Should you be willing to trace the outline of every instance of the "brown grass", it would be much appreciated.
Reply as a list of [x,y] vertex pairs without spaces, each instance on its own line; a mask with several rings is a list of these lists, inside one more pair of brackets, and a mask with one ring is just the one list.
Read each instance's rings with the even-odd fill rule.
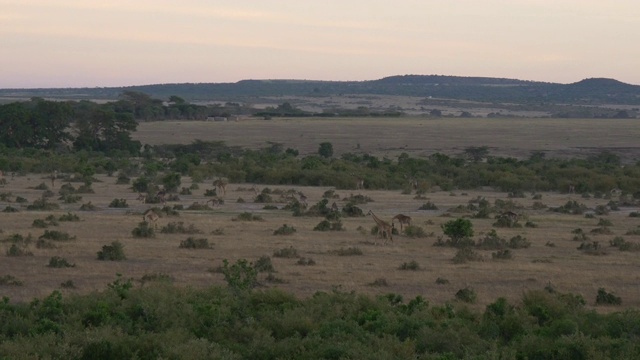
[[[116,185],[116,178],[103,176],[92,186],[96,194],[83,194],[82,204],[91,201],[99,210],[92,212],[77,211],[81,204],[60,204],[60,209],[53,211],[25,211],[26,206],[43,193],[32,188],[46,180],[41,175],[30,175],[11,179],[0,190],[29,199],[27,204],[0,202],[0,209],[9,205],[20,209],[20,213],[1,213],[0,218],[0,241],[13,233],[30,234],[37,239],[45,230],[31,227],[33,220],[53,214],[58,217],[70,211],[80,216],[81,222],[61,222],[57,230],[76,236],[76,240],[56,243],[56,249],[37,249],[33,243],[29,248],[35,256],[10,258],[5,254],[8,243],[0,243],[0,276],[12,275],[23,282],[22,286],[0,286],[0,294],[18,302],[45,296],[69,279],[77,288],[61,291],[83,293],[102,289],[119,274],[140,280],[145,274],[167,274],[175,278],[175,283],[193,286],[224,285],[223,275],[207,270],[220,266],[223,259],[255,261],[282,248],[294,247],[302,257],[314,259],[315,266],[299,266],[296,259],[271,258],[282,284],[263,283],[305,296],[335,288],[367,294],[399,293],[408,298],[420,295],[437,304],[452,300],[459,289],[472,286],[478,296],[477,306],[481,307],[501,296],[517,300],[525,289],[541,289],[550,282],[558,291],[582,294],[592,305],[599,287],[623,297],[623,307],[638,307],[640,303],[637,269],[637,253],[619,251],[613,248],[605,256],[589,256],[578,250],[571,231],[581,227],[587,234],[599,220],[532,209],[531,195],[515,201],[527,207],[522,211],[538,228],[501,228],[495,230],[505,239],[520,234],[532,243],[530,248],[513,250],[514,259],[507,261],[491,261],[491,251],[477,250],[487,261],[456,265],[451,261],[457,249],[432,246],[436,239],[395,236],[393,244],[381,245],[368,231],[360,232],[358,226],[368,230],[375,225],[370,217],[342,219],[346,232],[318,232],[312,230],[322,218],[291,216],[290,212],[279,210],[262,210],[264,204],[235,202],[240,197],[247,198],[248,184],[228,184],[225,204],[210,211],[182,211],[179,218],[162,217],[158,222],[158,229],[170,222],[181,221],[195,226],[216,245],[209,251],[195,251],[177,248],[186,235],[157,233],[155,238],[143,239],[133,238],[130,231],[138,225],[147,206],[139,203],[128,185]],[[176,122],[142,123],[135,137],[148,144],[188,143],[196,139],[211,141],[221,140],[232,146],[265,147],[268,141],[280,142],[305,154],[314,153],[322,141],[332,141],[336,155],[346,152],[366,152],[392,158],[404,151],[416,157],[437,152],[460,154],[466,147],[488,145],[492,155],[526,157],[534,150],[546,151],[549,157],[583,156],[607,149],[626,159],[638,158],[637,140],[640,136],[640,123],[626,120],[606,120],[606,136],[602,136],[602,121],[593,120],[523,119],[403,119],[303,119],[251,120],[224,123],[204,122]],[[482,195],[493,204],[495,199],[508,200],[507,194],[489,191],[463,191],[430,193],[425,196],[441,210],[418,211],[426,200],[396,191],[364,191],[360,192],[375,201],[361,206],[366,213],[369,209],[388,221],[399,212],[411,216],[414,224],[442,236],[441,224],[463,214],[441,217],[443,212]],[[613,212],[603,217],[612,221],[612,235],[588,235],[605,246],[617,235],[637,241],[624,233],[637,225],[637,219],[628,217],[628,211]],[[545,193],[540,201],[552,208],[563,205],[569,200],[575,200],[592,208],[609,200]],[[118,262],[97,261],[96,252],[114,240],[123,243],[127,260]],[[186,207],[195,202],[205,203],[204,187],[190,195],[181,195],[180,203]],[[75,264],[75,268],[51,269],[46,267],[51,256],[60,256]],[[492,229],[493,218],[472,220],[477,238]],[[317,202],[328,188],[295,188],[305,193],[310,204]],[[273,236],[273,230],[286,223],[298,230],[290,236]],[[240,213],[249,212],[263,217],[263,222],[233,221]],[[115,209],[107,207],[114,197],[126,199],[131,208]],[[410,261],[420,263],[421,271],[398,271],[398,265]],[[336,251],[352,247],[361,249],[361,256],[336,256]],[[369,286],[378,279],[385,279],[388,287]],[[436,285],[437,278],[449,279],[449,285]],[[354,191],[336,191],[341,200]],[[191,179],[183,177],[182,186],[188,187]],[[556,247],[544,246],[551,241]]]

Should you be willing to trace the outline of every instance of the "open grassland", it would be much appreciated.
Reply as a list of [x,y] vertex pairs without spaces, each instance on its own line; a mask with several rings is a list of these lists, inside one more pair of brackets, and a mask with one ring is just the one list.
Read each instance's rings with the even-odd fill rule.
[[[7,195],[0,203],[0,210],[10,205],[20,212],[0,214],[0,276],[10,275],[22,282],[22,286],[0,285],[0,294],[18,302],[44,296],[71,279],[76,289],[62,289],[67,293],[85,293],[103,289],[120,274],[127,278],[142,279],[145,275],[164,274],[171,276],[178,285],[200,287],[225,284],[223,275],[215,271],[226,258],[232,263],[240,259],[256,262],[262,256],[271,257],[275,271],[270,282],[264,272],[258,277],[262,286],[275,286],[302,296],[334,289],[369,294],[397,293],[409,298],[420,295],[437,304],[452,300],[458,290],[469,286],[477,292],[479,306],[483,306],[502,296],[515,302],[526,289],[540,289],[550,284],[559,291],[582,294],[590,305],[594,304],[596,293],[602,287],[622,298],[622,307],[640,307],[639,252],[620,251],[608,242],[618,235],[630,242],[640,243],[640,235],[625,235],[640,225],[640,218],[628,216],[638,208],[625,208],[592,218],[534,209],[534,203],[539,202],[549,207],[558,207],[573,199],[591,209],[607,204],[611,199],[583,198],[579,195],[544,193],[535,201],[529,192],[524,198],[507,198],[507,194],[485,190],[425,193],[423,198],[397,191],[335,190],[337,197],[330,200],[342,208],[347,197],[360,194],[371,198],[374,202],[358,205],[366,213],[369,209],[388,222],[398,212],[411,216],[414,224],[424,229],[428,236],[419,239],[397,234],[387,245],[369,231],[375,225],[371,217],[342,218],[345,231],[312,231],[323,217],[293,217],[291,211],[283,210],[284,202],[272,203],[280,209],[264,210],[264,204],[254,202],[253,184],[229,184],[222,205],[206,210],[181,210],[177,216],[163,216],[158,221],[158,230],[172,222],[180,222],[200,230],[200,234],[164,234],[157,231],[154,238],[135,238],[131,232],[142,220],[142,213],[153,205],[141,204],[128,185],[116,185],[115,177],[99,176],[92,186],[95,194],[80,194],[83,198],[76,203],[66,204],[58,200],[59,181],[52,190],[56,195],[48,200],[60,205],[59,209],[48,211],[28,211],[25,207],[41,197],[43,190],[33,189],[43,182],[51,187],[50,181],[38,174],[11,178],[0,190]],[[499,200],[513,203],[523,225],[528,221],[538,227],[495,228],[493,214],[487,219],[472,219],[476,241],[493,229],[503,238],[521,235],[531,242],[531,247],[512,250],[513,258],[508,260],[492,260],[492,250],[476,250],[484,260],[457,264],[452,261],[457,249],[433,246],[439,236],[443,236],[441,225],[450,220],[474,214],[460,209],[479,197],[484,198],[492,204]],[[168,206],[183,205],[185,209],[196,202],[203,205],[208,198],[203,195],[207,189],[213,189],[212,180],[207,180],[189,195],[180,195],[180,201],[167,202]],[[95,253],[114,241],[122,242],[127,259],[122,261],[98,261]],[[34,243],[47,229],[67,233],[76,239],[52,242],[57,248],[37,248]],[[8,239],[16,233],[33,239],[26,249],[34,255],[6,256],[11,243]],[[590,255],[577,249],[581,242],[574,240],[576,228],[582,229],[591,242],[598,241],[604,251],[598,255]],[[57,218],[70,212],[79,216],[80,222],[63,222],[45,229],[32,226],[34,221],[52,215]],[[208,239],[211,249],[179,249],[180,243],[190,236]],[[317,203],[329,188],[315,187],[294,187],[305,194],[310,205]],[[275,251],[294,248],[298,256],[313,260],[314,265],[299,265],[299,258],[275,257]],[[54,268],[46,266],[53,256],[61,256],[76,267]],[[290,235],[274,235],[274,231],[285,224],[295,228],[296,232]],[[610,221],[606,235],[592,233],[602,219]],[[180,124],[180,126],[206,126],[231,128],[248,124]],[[263,221],[240,221],[237,216],[246,212],[259,216]],[[129,208],[109,208],[112,199],[126,199]],[[417,271],[399,269],[401,265],[415,261],[420,266]],[[97,208],[93,211],[79,211],[80,206],[90,202]],[[339,254],[355,247],[363,254],[346,256]],[[427,202],[435,204],[438,210],[417,210]],[[182,187],[190,187],[191,180],[183,176]],[[292,189],[290,187],[270,186],[271,191]],[[26,203],[16,203],[17,196],[27,199]],[[438,278],[448,280],[447,284],[436,284]],[[152,124],[158,128],[166,124]]]
[[517,118],[513,119],[461,118],[433,118],[406,117],[402,118],[306,118],[259,120],[252,119],[224,122],[173,121],[141,123],[134,137],[146,144],[190,143],[197,139],[205,141],[224,141],[227,145],[254,148],[263,148],[269,146],[268,142],[282,143],[286,147],[298,149],[302,155],[316,153],[321,142],[332,142],[336,156],[348,152],[368,154],[393,158],[404,152],[414,156],[427,156],[439,152],[449,155],[462,153],[465,148],[472,146],[489,146],[490,155],[528,158],[532,151],[545,151],[550,158],[585,157],[607,150],[620,156],[623,162],[636,162],[640,157],[640,122],[632,119],[541,119]]

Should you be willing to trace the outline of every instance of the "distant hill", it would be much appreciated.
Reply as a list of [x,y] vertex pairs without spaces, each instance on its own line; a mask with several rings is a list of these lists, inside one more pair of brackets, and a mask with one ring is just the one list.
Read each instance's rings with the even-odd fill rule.
[[164,84],[124,87],[48,89],[0,89],[0,97],[31,97],[36,96],[52,98],[93,99],[115,99],[124,91],[136,91],[143,92],[157,98],[167,98],[174,94],[190,101],[205,100],[238,101],[245,97],[286,96],[320,96],[346,94],[363,94],[396,95],[441,98],[500,103],[529,104],[571,104],[590,105],[617,104],[640,105],[640,86],[627,84],[613,79],[597,78],[587,79],[571,84],[563,84],[499,78],[446,76],[440,75],[401,75],[366,81],[324,81],[302,80],[244,80],[234,83],[198,83]]

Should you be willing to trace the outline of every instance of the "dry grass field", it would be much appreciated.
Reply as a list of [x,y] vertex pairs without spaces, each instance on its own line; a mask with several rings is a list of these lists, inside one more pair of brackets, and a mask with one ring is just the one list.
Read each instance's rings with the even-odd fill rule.
[[[323,217],[295,217],[287,210],[263,210],[264,204],[253,203],[252,184],[228,184],[223,205],[204,211],[181,210],[178,217],[160,217],[157,228],[179,221],[195,226],[203,234],[156,234],[155,238],[133,238],[132,231],[142,219],[142,212],[151,206],[138,202],[129,185],[116,185],[115,177],[99,176],[93,186],[95,194],[82,194],[82,200],[74,204],[59,203],[60,209],[52,211],[26,211],[26,205],[41,197],[43,191],[32,189],[41,183],[51,184],[43,175],[30,175],[13,178],[0,188],[0,193],[10,193],[8,201],[0,201],[0,209],[10,206],[20,209],[18,213],[0,213],[0,241],[15,234],[30,235],[36,240],[47,230],[57,230],[76,236],[74,240],[58,242],[56,249],[38,249],[31,243],[32,256],[6,256],[9,243],[0,242],[0,276],[11,275],[23,282],[22,286],[0,285],[0,296],[8,296],[14,301],[26,301],[47,295],[64,281],[72,280],[76,288],[61,290],[66,293],[85,293],[103,289],[119,275],[140,280],[146,274],[168,274],[181,286],[225,285],[223,275],[212,271],[226,258],[232,263],[239,259],[255,261],[262,256],[270,256],[276,271],[273,275],[279,282],[270,282],[260,273],[261,285],[278,287],[302,296],[334,289],[369,294],[399,293],[407,299],[420,295],[434,303],[443,303],[453,299],[458,290],[468,286],[476,291],[480,307],[502,296],[515,301],[526,289],[540,289],[551,283],[558,291],[582,294],[592,306],[599,287],[622,297],[623,307],[640,307],[640,252],[622,252],[608,244],[617,235],[630,242],[640,242],[640,236],[624,234],[640,225],[640,219],[627,216],[636,209],[625,208],[590,219],[580,215],[568,215],[532,209],[535,200],[553,208],[575,199],[592,209],[610,200],[544,192],[538,201],[527,193],[525,198],[508,199],[507,194],[488,190],[463,190],[427,193],[425,199],[416,199],[414,194],[402,194],[398,191],[336,190],[338,206],[345,205],[344,198],[356,193],[370,197],[374,201],[360,206],[366,213],[369,209],[388,222],[398,212],[411,216],[414,224],[433,234],[425,239],[396,235],[392,242],[385,244],[369,231],[375,224],[371,217],[343,218],[345,231],[318,232],[313,230]],[[268,141],[280,142],[304,153],[314,153],[321,141],[331,141],[337,153],[355,150],[390,156],[405,150],[415,156],[435,152],[458,153],[468,146],[490,145],[493,154],[525,156],[532,150],[550,151],[550,155],[571,156],[596,149],[628,149],[627,159],[637,158],[637,140],[640,136],[640,125],[631,121],[607,120],[606,136],[594,120],[561,120],[514,120],[507,126],[506,120],[424,120],[420,119],[340,120],[297,119],[264,121],[253,120],[227,123],[183,122],[143,123],[136,137],[146,143],[188,143],[195,139],[224,141],[229,145],[261,147]],[[432,246],[442,234],[441,224],[472,213],[450,210],[480,196],[493,204],[496,199],[511,200],[522,206],[516,211],[537,227],[493,228],[494,219],[472,219],[476,240],[494,228],[506,240],[519,234],[531,242],[530,248],[513,250],[513,260],[492,260],[492,251],[478,250],[484,261],[453,264],[454,248]],[[95,255],[102,247],[116,240],[123,243],[127,261],[98,261]],[[576,249],[581,243],[573,240],[575,228],[582,228],[591,241],[598,241],[607,254],[589,255]],[[44,229],[32,227],[33,221],[53,214],[56,218],[69,212],[79,215],[80,222],[60,222],[59,226]],[[199,189],[167,205],[202,203],[206,201],[205,190],[213,188],[212,179],[198,185]],[[315,265],[297,265],[298,259],[274,257],[274,252],[292,246],[301,257],[314,259]],[[209,239],[212,249],[180,249],[178,244],[190,236]],[[293,187],[307,195],[309,205],[320,201],[327,188]],[[58,255],[77,266],[59,269],[47,267],[49,259]],[[591,234],[601,218],[611,221],[610,234]],[[237,216],[245,211],[259,215],[263,221],[236,221]],[[272,235],[284,223],[298,230],[292,235]],[[108,208],[114,198],[125,198],[130,207],[123,209]],[[361,249],[362,255],[341,256],[336,252],[350,248]],[[421,267],[417,271],[397,269],[403,264],[414,261]],[[89,202],[97,207],[97,211],[79,211],[80,205]],[[438,210],[418,210],[427,200],[437,205]],[[29,201],[21,205],[12,201],[19,195]],[[385,279],[387,286],[371,286],[378,279]],[[192,180],[183,177],[181,187],[189,187]],[[602,311],[618,310],[622,307],[598,307]],[[288,190],[292,187],[268,186],[273,190]],[[449,284],[436,284],[438,278],[447,279]],[[61,184],[57,183],[53,190],[56,194]]]

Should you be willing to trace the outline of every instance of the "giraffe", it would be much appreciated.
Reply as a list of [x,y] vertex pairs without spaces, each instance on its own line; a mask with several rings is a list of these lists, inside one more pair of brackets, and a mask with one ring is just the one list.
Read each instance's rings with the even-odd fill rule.
[[400,223],[401,229],[401,233],[403,230],[403,224],[405,224],[408,226],[412,225],[411,224],[411,220],[412,220],[410,216],[407,216],[403,214],[398,214],[392,218],[392,225],[396,219]]
[[301,192],[299,192],[299,202],[305,207],[307,207],[307,196],[305,195]]
[[227,179],[219,178],[213,181],[213,186],[215,186],[218,190],[222,191],[222,195],[226,195],[226,187],[228,183]]
[[573,184],[569,184],[569,192],[570,194],[574,194],[575,192],[575,186]]
[[[386,237],[393,242],[392,233],[392,225],[378,218],[370,209],[367,215],[371,215],[373,219],[376,223],[378,228],[378,235],[388,236]],[[385,242],[386,244],[386,239]]]
[[5,185],[7,182],[5,178],[4,180],[4,176],[2,170],[0,170],[0,185]]
[[359,190],[363,190],[364,188],[364,179],[360,178],[357,178],[356,181],[356,189]]
[[339,208],[335,201],[332,203],[331,210],[334,212],[339,212]]
[[157,222],[160,217],[155,211],[152,207],[143,213],[143,222],[150,223],[151,221],[154,225],[154,228],[158,229],[157,228]]
[[50,176],[50,177],[52,188],[55,188],[55,181],[57,177],[57,170],[54,170]]

